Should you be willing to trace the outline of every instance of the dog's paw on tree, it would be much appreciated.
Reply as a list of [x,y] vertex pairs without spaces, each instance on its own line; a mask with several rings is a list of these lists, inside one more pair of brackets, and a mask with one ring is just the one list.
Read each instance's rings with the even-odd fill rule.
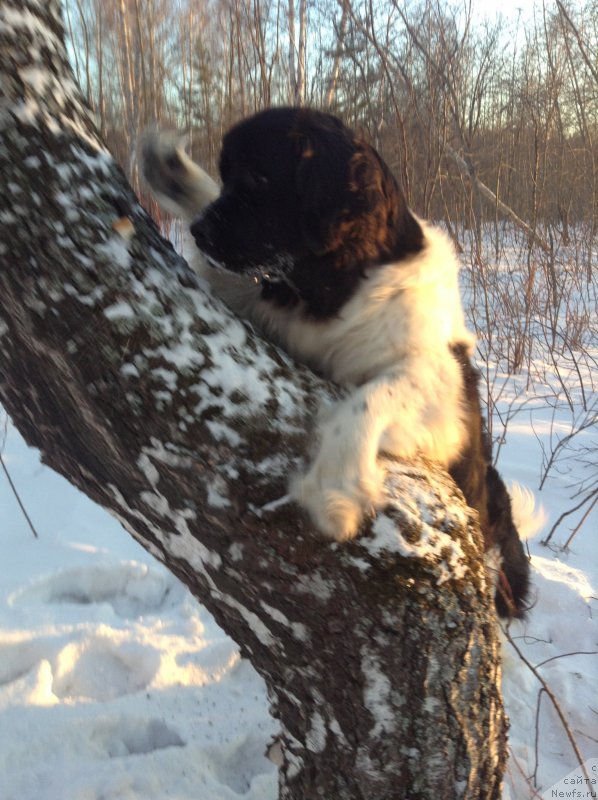
[[128,531],[185,583],[236,641],[268,684],[274,716],[280,721],[280,797],[298,798],[499,798],[506,755],[506,723],[500,698],[498,652],[491,593],[486,584],[480,531],[449,478],[429,464],[389,464],[387,510],[353,543],[333,546],[316,537],[295,506],[275,501],[284,495],[286,477],[304,459],[315,405],[333,390],[304,369],[298,368],[196,288],[192,275],[139,206],[124,177],[100,142],[68,67],[58,0],[2,0],[0,159],[0,398],[28,442],[40,448],[44,461],[117,516]]

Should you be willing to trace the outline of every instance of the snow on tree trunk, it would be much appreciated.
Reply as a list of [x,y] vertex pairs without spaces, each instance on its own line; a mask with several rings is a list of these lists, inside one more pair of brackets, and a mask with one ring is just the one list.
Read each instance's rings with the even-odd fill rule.
[[[334,390],[283,355],[207,295],[138,204],[123,175],[99,140],[68,67],[57,0],[0,1],[0,398],[27,441],[41,449],[43,460],[120,519],[127,530],[184,582],[215,616],[267,682],[274,715],[280,720],[280,797],[294,800],[499,798],[506,753],[506,722],[502,708],[494,612],[482,562],[482,541],[474,518],[446,473],[427,463],[388,462],[387,507],[356,542],[340,545],[321,541],[303,515],[285,496],[287,478],[308,454],[316,406]],[[127,216],[133,225],[133,237],[120,236],[114,223]]]

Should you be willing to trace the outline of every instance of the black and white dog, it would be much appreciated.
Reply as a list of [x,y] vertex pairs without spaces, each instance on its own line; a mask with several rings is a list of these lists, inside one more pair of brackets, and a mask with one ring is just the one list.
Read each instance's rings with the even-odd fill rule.
[[250,320],[298,360],[349,390],[319,425],[319,450],[307,473],[292,484],[292,495],[308,511],[323,534],[338,541],[355,537],[364,515],[379,506],[384,476],[378,457],[380,451],[407,458],[419,452],[444,465],[460,487],[469,505],[478,511],[487,548],[497,547],[503,559],[496,597],[497,609],[504,616],[524,616],[529,582],[529,568],[516,527],[509,494],[491,462],[491,448],[480,407],[477,374],[470,361],[475,339],[466,329],[458,285],[458,264],[452,245],[443,232],[418,219],[407,206],[400,187],[377,152],[334,116],[308,109],[278,108],[267,110],[237,125],[224,138],[220,161],[222,189],[184,153],[181,143],[171,136],[149,135],[143,144],[142,170],[156,197],[166,209],[189,220],[200,256],[194,265],[234,311]]

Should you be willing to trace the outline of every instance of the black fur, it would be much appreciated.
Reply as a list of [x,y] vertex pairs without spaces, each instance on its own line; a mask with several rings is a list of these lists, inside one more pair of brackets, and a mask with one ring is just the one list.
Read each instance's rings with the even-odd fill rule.
[[[399,259],[423,249],[423,233],[409,210],[399,185],[375,150],[332,116],[309,109],[279,108],[267,110],[237,125],[225,135],[219,164],[223,186],[221,195],[190,228],[200,250],[229,270],[240,272],[260,271],[263,280],[263,297],[284,307],[302,300],[306,315],[317,320],[335,315],[352,296],[367,267]],[[292,257],[293,264],[285,270],[284,255]]]
[[486,548],[498,547],[502,560],[502,567],[498,577],[495,599],[497,610],[501,616],[523,618],[527,609],[527,598],[529,590],[529,564],[513,520],[510,497],[505,485],[498,472],[492,465],[492,446],[481,408],[478,385],[480,373],[474,368],[464,347],[453,347],[452,352],[460,365],[463,377],[468,421],[469,441],[459,460],[450,467],[449,472],[463,493],[468,505],[477,510]]

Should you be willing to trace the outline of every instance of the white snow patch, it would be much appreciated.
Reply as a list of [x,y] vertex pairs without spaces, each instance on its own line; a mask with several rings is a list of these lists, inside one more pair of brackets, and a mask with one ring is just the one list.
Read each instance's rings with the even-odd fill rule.
[[364,704],[374,718],[374,724],[372,728],[372,736],[378,736],[385,732],[390,734],[396,727],[396,700],[391,703],[392,689],[389,679],[381,670],[379,660],[364,647],[361,654],[362,658],[362,672],[365,681],[364,692]]
[[[417,542],[409,542],[401,535],[399,527],[393,520],[385,516],[380,516],[375,519],[372,529],[376,538],[364,540],[364,544],[367,550],[375,556],[386,550],[390,552],[397,552],[405,557],[426,560],[437,565],[440,574],[437,580],[439,586],[448,580],[463,578],[467,570],[464,553],[459,543],[449,535],[429,526],[424,522],[419,523],[420,535]],[[405,497],[401,497],[401,511],[404,512],[403,501]],[[414,517],[416,524],[418,517]]]
[[[205,572],[205,564],[217,569],[221,566],[221,557],[216,553],[208,550],[206,546],[191,535],[187,522],[187,517],[194,513],[190,509],[179,511],[171,510],[167,499],[155,492],[141,492],[144,501],[159,514],[173,521],[180,535],[169,537],[169,549],[174,555],[187,561],[191,568],[207,576]],[[163,539],[162,530],[151,522],[142,512],[129,506],[127,502],[117,487],[113,485],[108,486],[119,506],[130,515],[140,520],[155,536],[159,540]]]
[[261,619],[254,613],[233,598],[228,596],[221,596],[221,598],[228,606],[237,610],[241,615],[254,634],[265,647],[273,647],[276,641],[269,629],[265,625]]
[[159,473],[158,471],[146,453],[142,453],[137,460],[137,464],[144,474],[149,483],[155,488],[158,484],[159,480]]
[[137,317],[133,309],[129,303],[124,301],[119,301],[104,309],[104,315],[110,320],[122,318],[130,319]]
[[151,371],[152,375],[157,378],[165,384],[168,391],[156,392],[154,393],[156,397],[160,397],[166,401],[171,401],[172,397],[169,393],[176,390],[178,381],[178,376],[176,372],[160,367],[154,367]]
[[135,365],[131,363],[125,363],[121,366],[120,371],[123,376],[128,377],[138,378],[140,375],[139,371]]
[[307,641],[309,637],[306,627],[301,623],[291,623],[285,615],[278,609],[274,608],[262,600],[259,605],[277,622],[293,632],[294,637],[300,641]]
[[207,501],[210,506],[214,508],[227,508],[231,506],[230,498],[224,493],[228,490],[225,482],[220,479],[216,478],[208,485]]
[[[173,364],[177,369],[182,370],[196,364],[201,365],[206,361],[203,354],[196,349],[191,342],[186,342],[182,340],[178,343],[168,348],[164,347],[160,347],[153,351],[148,352],[148,356],[155,355]],[[198,385],[190,387],[190,390],[200,395],[204,390],[202,386]]]
[[215,440],[225,442],[233,447],[240,447],[242,440],[238,433],[229,426],[219,421],[207,421],[205,424]]
[[312,715],[310,728],[306,735],[306,748],[311,751],[318,753],[323,752],[326,746],[327,736],[327,730],[325,721],[321,714],[316,710]]
[[36,94],[43,95],[47,88],[53,81],[52,76],[46,70],[36,67],[29,67],[18,70],[19,76],[23,82],[31,87]]
[[128,242],[119,235],[113,235],[106,241],[96,246],[96,250],[109,262],[114,264],[126,270],[130,267],[131,261],[131,257],[128,248]]

